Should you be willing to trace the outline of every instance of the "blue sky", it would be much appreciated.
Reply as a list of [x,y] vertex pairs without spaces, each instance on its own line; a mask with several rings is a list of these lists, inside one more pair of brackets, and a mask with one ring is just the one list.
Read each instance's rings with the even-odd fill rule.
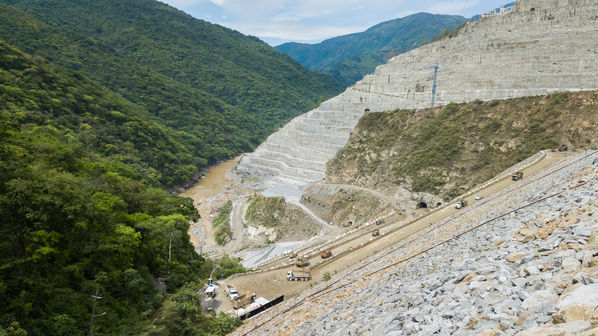
[[510,2],[509,0],[420,0],[416,1],[402,0],[161,0],[197,18],[222,25],[239,31],[244,34],[256,36],[273,46],[289,41],[314,43],[332,37],[362,31],[378,23],[419,12],[462,15],[468,17],[486,12]]

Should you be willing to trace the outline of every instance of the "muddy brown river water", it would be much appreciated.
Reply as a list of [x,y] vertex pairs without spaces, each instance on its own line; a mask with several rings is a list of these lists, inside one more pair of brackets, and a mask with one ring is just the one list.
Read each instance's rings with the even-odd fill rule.
[[179,196],[192,198],[197,209],[200,211],[201,220],[194,225],[203,225],[204,229],[206,233],[205,242],[201,242],[194,229],[189,231],[192,243],[197,247],[204,243],[214,246],[216,245],[213,236],[213,230],[209,218],[209,210],[204,201],[224,191],[226,186],[234,183],[230,180],[227,181],[226,174],[238,164],[240,157],[236,157],[232,159],[221,163],[208,169],[204,178]]

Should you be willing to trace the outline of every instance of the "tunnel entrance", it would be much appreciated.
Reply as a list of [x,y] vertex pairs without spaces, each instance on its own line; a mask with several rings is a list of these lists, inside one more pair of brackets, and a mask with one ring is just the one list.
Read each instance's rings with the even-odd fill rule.
[[424,202],[420,202],[416,205],[416,209],[425,208],[427,208],[428,207],[426,203]]

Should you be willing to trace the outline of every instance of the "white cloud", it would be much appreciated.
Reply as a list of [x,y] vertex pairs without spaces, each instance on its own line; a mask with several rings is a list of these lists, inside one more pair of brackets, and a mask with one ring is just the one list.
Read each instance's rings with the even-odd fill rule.
[[458,14],[462,12],[467,9],[477,6],[479,4],[479,0],[462,0],[460,1],[444,1],[436,3],[429,7],[428,10],[429,12],[441,14]]
[[251,31],[251,35],[259,36],[261,38],[266,39],[303,42],[313,42],[336,36],[343,35],[364,30],[368,27],[360,26],[344,26],[322,25],[306,25],[295,23],[290,25],[288,22],[282,23],[275,23],[271,22],[262,24],[232,24],[231,28],[241,31]]
[[402,0],[347,0],[160,0],[187,11],[192,15],[205,19],[214,18],[214,22],[266,40],[289,41],[313,41],[361,31],[380,22],[406,16],[422,11],[445,14],[460,14],[466,16],[478,14],[509,1],[506,0],[423,0],[414,1]]

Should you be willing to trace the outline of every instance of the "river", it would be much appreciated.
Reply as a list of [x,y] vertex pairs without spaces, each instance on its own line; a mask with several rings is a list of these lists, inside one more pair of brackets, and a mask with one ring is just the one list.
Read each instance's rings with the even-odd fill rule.
[[[179,195],[179,196],[192,198],[196,207],[199,211],[201,218],[198,223],[194,224],[189,231],[191,241],[196,248],[198,248],[205,244],[213,246],[217,246],[214,240],[213,230],[209,218],[210,209],[205,203],[206,200],[224,191],[226,186],[234,183],[226,178],[228,172],[238,164],[240,156],[227,161],[223,162],[208,169],[204,177],[192,187]],[[201,234],[203,230],[206,234]]]

